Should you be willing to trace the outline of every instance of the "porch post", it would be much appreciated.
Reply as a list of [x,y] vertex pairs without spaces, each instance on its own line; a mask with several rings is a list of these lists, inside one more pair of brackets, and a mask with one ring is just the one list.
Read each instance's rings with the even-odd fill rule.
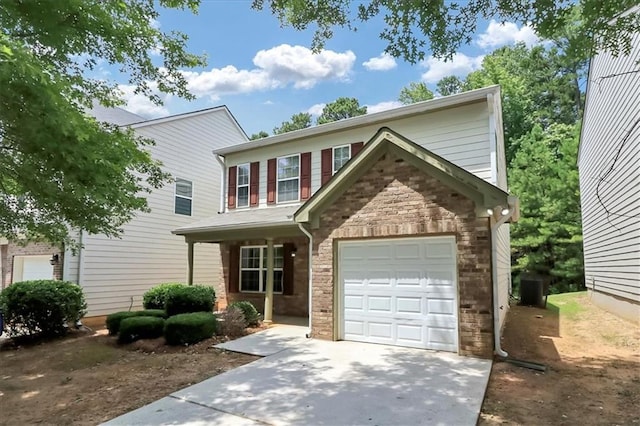
[[274,259],[274,252],[273,239],[268,237],[267,242],[267,270],[265,299],[264,316],[264,323],[272,323],[273,305],[273,295],[274,283],[273,279]]
[[193,282],[193,278],[194,256],[194,243],[192,242],[188,242],[188,251],[187,255],[188,259],[188,267],[187,284],[192,286]]

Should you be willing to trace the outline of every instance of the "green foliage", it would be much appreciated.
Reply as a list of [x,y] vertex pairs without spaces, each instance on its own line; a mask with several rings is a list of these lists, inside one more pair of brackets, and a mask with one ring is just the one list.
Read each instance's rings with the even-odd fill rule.
[[355,98],[341,97],[326,105],[323,109],[321,114],[316,121],[318,125],[324,124],[344,119],[363,115],[367,113],[367,106],[360,106],[359,101]]
[[[116,81],[106,80],[94,71],[99,63],[114,65],[129,76],[129,87],[161,104],[160,92],[191,98],[183,72],[187,68],[205,65],[204,58],[186,52],[186,35],[176,31],[163,32],[154,24],[159,15],[154,0],[76,1],[51,2],[46,0],[20,1],[3,1],[0,8],[0,85],[3,91],[0,110],[0,235],[13,240],[22,235],[28,239],[42,239],[75,247],[69,229],[82,229],[91,234],[119,235],[123,224],[133,218],[137,211],[148,211],[145,193],[163,185],[169,178],[147,151],[151,141],[134,135],[132,131],[96,121],[85,113],[96,102],[106,107],[123,104],[122,94]],[[158,3],[161,7],[196,10],[198,1],[192,0],[163,0]],[[158,50],[162,57],[160,67],[151,52]]]
[[195,312],[193,313],[188,313],[172,316],[165,322],[164,334],[167,344],[172,345],[178,345],[193,344],[211,337],[215,334],[217,327],[217,319],[212,313],[206,312]]
[[459,93],[464,90],[464,81],[457,76],[451,75],[452,76],[447,76],[438,81],[436,85],[437,91],[441,96],[447,96]]
[[[417,2],[386,0],[370,0],[366,2],[339,0],[321,0],[310,2],[295,0],[253,0],[252,7],[257,10],[268,9],[280,20],[281,24],[290,26],[297,30],[306,30],[311,26],[316,27],[311,46],[316,51],[322,50],[327,40],[333,37],[333,29],[344,27],[357,31],[358,24],[373,20],[383,20],[386,24],[379,37],[387,43],[385,51],[396,57],[401,57],[412,63],[423,60],[430,50],[436,58],[451,57],[462,45],[471,43],[473,35],[477,33],[478,24],[484,25],[488,17],[531,25],[542,38],[554,39],[560,30],[573,20],[576,7],[575,2],[539,0],[524,2],[469,0],[462,2]],[[582,45],[580,52],[585,60],[597,47],[603,47],[614,52],[630,51],[632,37],[640,31],[640,14],[620,15],[637,4],[636,0],[582,0],[579,21],[575,24],[572,32]]]
[[143,307],[146,309],[160,309],[164,310],[168,295],[180,288],[187,287],[187,285],[183,283],[163,283],[148,290],[143,296]]
[[178,314],[196,312],[212,312],[215,299],[215,292],[213,288],[209,286],[197,285],[189,286],[177,287],[167,294],[165,308],[168,316],[170,317]]
[[422,82],[411,82],[410,84],[402,89],[399,95],[398,100],[405,105],[413,104],[414,103],[433,99],[434,95],[432,91],[428,88],[426,84]]
[[47,337],[65,334],[67,329],[66,325],[70,322],[76,322],[86,314],[86,304],[81,287],[70,282],[54,280],[36,280],[13,283],[0,293],[0,307],[3,312],[5,323],[11,335],[38,335]]
[[254,326],[258,325],[260,319],[260,315],[255,307],[251,302],[247,301],[238,301],[229,305],[228,309],[235,308],[241,310],[244,316],[246,323],[250,326]]
[[537,125],[519,141],[519,150],[515,156],[509,175],[511,191],[520,197],[521,219],[511,227],[511,241],[513,253],[514,272],[522,271],[536,273],[552,277],[552,292],[576,290],[578,285],[582,286],[584,273],[583,266],[581,221],[577,159],[579,139],[579,125],[552,124],[546,131]]
[[291,119],[282,123],[280,127],[275,127],[273,130],[274,135],[280,134],[302,129],[307,128],[311,126],[312,119],[311,114],[304,112],[292,115]]
[[261,131],[259,132],[251,135],[250,140],[255,140],[265,138],[269,136],[269,134],[265,131]]
[[133,317],[139,316],[143,316],[147,317],[150,316],[162,318],[166,318],[167,316],[165,311],[160,309],[148,309],[140,311],[122,311],[111,314],[107,316],[106,321],[106,326],[110,335],[115,335],[119,332],[122,320]]
[[165,323],[164,318],[155,316],[134,316],[132,317],[122,319],[119,330],[118,339],[118,343],[129,343],[141,339],[151,339],[161,337],[163,334]]

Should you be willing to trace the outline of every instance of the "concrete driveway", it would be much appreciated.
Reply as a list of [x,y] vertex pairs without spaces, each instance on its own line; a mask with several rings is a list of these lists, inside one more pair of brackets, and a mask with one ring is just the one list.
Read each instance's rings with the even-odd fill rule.
[[476,425],[491,367],[491,361],[429,351],[351,342],[331,342],[303,338],[305,328],[289,326],[285,329],[274,328],[229,343],[244,353],[253,348],[268,356],[174,393],[167,397],[110,421],[108,425],[257,425],[261,424],[278,425],[298,424],[303,425]]

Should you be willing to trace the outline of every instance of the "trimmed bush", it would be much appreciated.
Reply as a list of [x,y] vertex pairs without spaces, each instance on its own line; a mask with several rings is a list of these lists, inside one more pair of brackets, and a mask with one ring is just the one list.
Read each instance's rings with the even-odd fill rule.
[[179,314],[197,312],[212,312],[215,299],[215,293],[212,287],[197,285],[187,286],[179,288],[172,289],[166,298],[165,309],[169,317]]
[[135,317],[124,318],[120,323],[120,328],[118,338],[118,343],[129,343],[141,339],[149,339],[161,337],[163,334],[165,322],[163,318],[155,316],[133,316]]
[[175,315],[168,318],[165,323],[164,334],[167,344],[172,345],[176,345],[193,344],[211,337],[215,334],[217,327],[217,319],[212,313],[206,312],[195,312]]
[[247,301],[238,301],[229,305],[229,309],[233,307],[240,309],[243,313],[246,322],[248,326],[254,326],[258,325],[260,318],[260,314],[252,303]]
[[124,318],[129,318],[139,316],[150,316],[162,318],[166,318],[167,316],[165,310],[153,309],[146,309],[148,310],[134,311],[123,311],[114,313],[107,316],[106,322],[106,326],[108,330],[110,335],[115,335],[119,333],[121,322]]
[[3,312],[5,324],[11,335],[39,335],[47,337],[65,334],[68,329],[67,324],[81,319],[86,313],[86,304],[81,287],[68,281],[52,280],[34,280],[13,283],[0,293],[0,307]]
[[164,283],[150,289],[144,293],[143,298],[143,307],[146,309],[160,309],[164,310],[166,302],[167,296],[175,290],[180,288],[187,287],[187,285],[182,283]]

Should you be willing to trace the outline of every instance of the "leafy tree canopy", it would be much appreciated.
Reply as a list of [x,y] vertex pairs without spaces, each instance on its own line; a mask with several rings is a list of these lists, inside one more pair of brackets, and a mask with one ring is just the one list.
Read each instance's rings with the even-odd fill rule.
[[306,112],[302,112],[292,115],[291,119],[282,123],[280,127],[276,127],[272,130],[275,135],[280,134],[302,129],[310,127],[312,123],[312,115]]
[[[342,0],[319,0],[312,2],[297,0],[253,0],[252,7],[257,10],[270,9],[283,25],[288,25],[298,30],[305,30],[312,26],[317,27],[311,44],[314,50],[322,49],[326,41],[333,36],[335,28],[348,28],[357,31],[357,26],[375,18],[383,17],[386,25],[379,37],[388,43],[386,51],[395,57],[402,57],[413,64],[423,59],[428,48],[438,57],[451,57],[461,45],[470,43],[480,21],[493,18],[531,25],[541,37],[551,39],[573,19],[574,3],[565,1],[534,0],[523,2],[484,0],[469,0],[462,2],[444,2],[436,1],[418,2],[387,0],[372,0],[365,2]],[[632,38],[640,29],[640,14],[623,14],[637,4],[637,0],[580,0],[582,14],[574,29],[576,40],[581,40],[580,53],[584,59],[597,47],[603,47],[614,52],[629,52]]]
[[317,119],[317,125],[324,124],[344,119],[363,115],[367,113],[367,106],[360,106],[359,101],[355,98],[341,97],[326,105],[323,109],[321,114]]
[[251,135],[250,140],[255,140],[265,138],[269,136],[269,134],[265,131],[261,131],[257,133]]
[[[4,0],[0,5],[0,83],[3,93],[0,99],[0,234],[11,239],[22,237],[47,240],[54,243],[71,243],[69,228],[115,236],[119,235],[121,226],[132,218],[135,212],[148,209],[144,192],[161,186],[168,178],[149,154],[147,148],[151,141],[136,137],[132,131],[98,122],[84,113],[96,102],[108,107],[121,104],[116,83],[89,76],[99,63],[116,65],[129,76],[129,83],[156,103],[160,103],[158,91],[190,98],[181,69],[204,65],[204,58],[185,52],[186,36],[178,32],[164,33],[153,24],[158,16],[154,0],[88,1]],[[160,0],[159,4],[164,7],[196,10],[196,0]],[[157,66],[150,54],[158,49],[161,54],[161,66]]]
[[433,92],[429,89],[425,83],[421,82],[411,82],[410,84],[402,89],[399,95],[398,100],[405,105],[413,104],[414,103],[429,100],[434,98]]
[[437,82],[436,87],[439,94],[443,96],[447,96],[459,93],[464,90],[464,81],[456,76],[452,75],[443,78]]

